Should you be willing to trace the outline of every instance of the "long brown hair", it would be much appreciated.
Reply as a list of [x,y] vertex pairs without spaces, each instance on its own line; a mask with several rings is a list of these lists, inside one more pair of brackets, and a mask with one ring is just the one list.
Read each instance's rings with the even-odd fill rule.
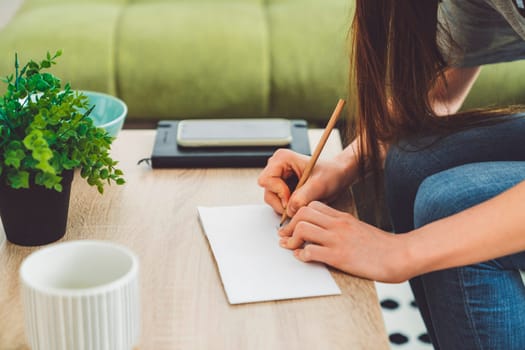
[[437,45],[438,20],[437,15],[439,0],[356,0],[356,9],[351,31],[353,43],[352,49],[351,78],[357,90],[355,96],[356,112],[358,119],[357,132],[361,137],[358,145],[360,157],[359,162],[361,175],[370,170],[376,174],[381,171],[381,143],[392,143],[404,137],[425,132],[445,131],[482,122],[495,116],[515,112],[516,108],[476,110],[458,113],[453,116],[438,117],[433,111],[429,91],[438,82],[446,83],[444,72],[447,65]]

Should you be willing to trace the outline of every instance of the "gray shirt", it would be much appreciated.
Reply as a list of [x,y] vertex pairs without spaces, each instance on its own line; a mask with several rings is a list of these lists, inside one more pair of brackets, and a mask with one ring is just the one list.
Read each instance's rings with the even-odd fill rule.
[[525,58],[525,19],[518,11],[512,0],[444,0],[439,4],[438,15],[439,24],[437,38],[440,49],[444,57],[451,66],[476,66],[485,64],[518,60]]

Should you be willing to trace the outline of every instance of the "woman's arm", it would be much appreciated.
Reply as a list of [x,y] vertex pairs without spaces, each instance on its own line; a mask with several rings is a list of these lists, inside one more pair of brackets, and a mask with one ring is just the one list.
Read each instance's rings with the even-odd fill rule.
[[314,202],[298,211],[289,223],[278,232],[282,237],[280,243],[283,247],[294,250],[294,255],[299,259],[305,261],[319,261],[330,265],[351,274],[373,280],[396,283],[424,273],[457,266],[462,266],[492,259],[525,250],[525,221],[523,201],[525,197],[525,181],[495,197],[459,213],[437,221],[405,234],[395,235],[380,230],[358,220],[349,214],[338,211],[319,202]]
[[440,78],[437,83],[431,91],[429,95],[433,104],[434,112],[438,115],[448,115],[456,113],[461,107],[469,92],[480,73],[480,66],[476,67],[451,67],[445,71],[445,77],[446,83]]
[[411,275],[417,275],[431,271],[480,262],[525,250],[525,217],[524,213],[525,183],[524,181],[499,195],[489,200],[447,218],[436,221],[415,230],[406,237],[407,257],[417,268]]

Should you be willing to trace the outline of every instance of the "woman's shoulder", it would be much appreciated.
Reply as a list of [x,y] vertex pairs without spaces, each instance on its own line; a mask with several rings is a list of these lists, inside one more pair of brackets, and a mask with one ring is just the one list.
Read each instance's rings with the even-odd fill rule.
[[461,23],[462,28],[477,30],[483,33],[482,29],[488,30],[509,28],[513,30],[525,40],[525,0],[441,0],[439,7],[439,19],[441,23]]
[[470,66],[515,60],[523,58],[525,42],[525,19],[518,10],[518,4],[513,2],[520,0],[442,0],[439,6],[438,15],[439,26],[438,31],[438,43],[444,56],[448,62],[454,65],[461,65]]
[[522,0],[491,0],[489,1],[492,5],[501,15],[509,24],[517,34],[519,34],[522,39],[525,40],[525,2]]

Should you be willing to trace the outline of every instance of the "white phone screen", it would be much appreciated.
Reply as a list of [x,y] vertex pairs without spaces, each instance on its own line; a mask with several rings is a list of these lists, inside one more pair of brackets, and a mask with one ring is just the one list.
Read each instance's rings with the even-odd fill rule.
[[183,120],[178,123],[177,138],[178,145],[185,147],[202,147],[225,146],[285,146],[290,144],[292,140],[291,129],[291,121],[284,119],[274,118],[272,119],[213,119]]

